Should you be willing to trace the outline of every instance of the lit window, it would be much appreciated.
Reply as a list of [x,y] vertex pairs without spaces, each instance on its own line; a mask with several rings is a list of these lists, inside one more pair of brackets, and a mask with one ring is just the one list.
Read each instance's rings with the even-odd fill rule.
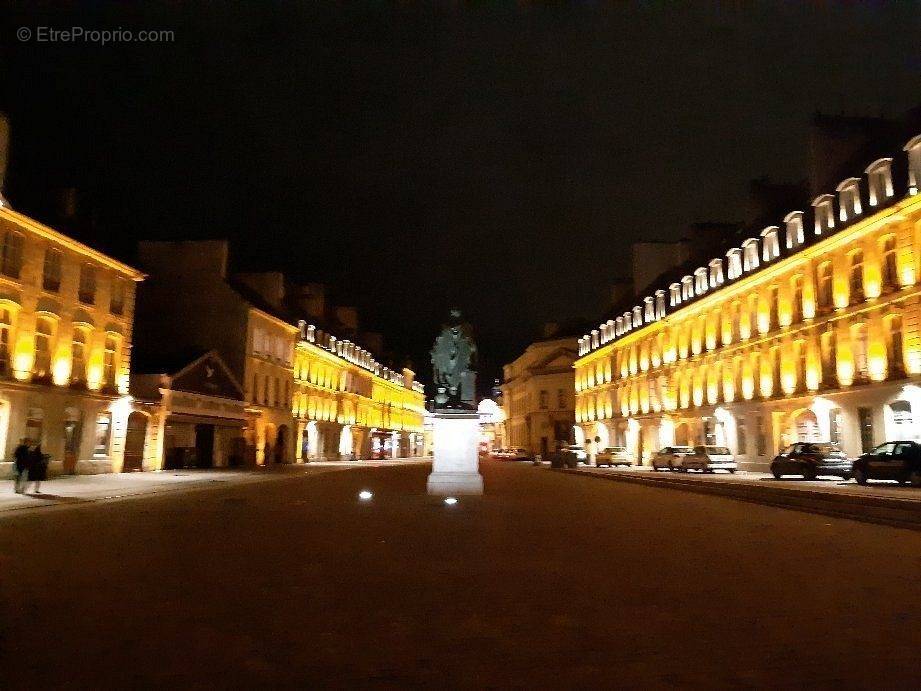
[[104,387],[111,388],[115,388],[117,349],[118,345],[117,338],[113,335],[107,335],[105,341],[103,363],[103,383]]
[[10,369],[10,349],[12,326],[12,321],[10,309],[0,309],[0,376],[8,376]]
[[850,299],[852,304],[858,302],[863,301],[864,297],[863,284],[863,260],[864,258],[863,251],[858,249],[850,253],[849,258],[849,281]]
[[844,222],[861,214],[862,210],[860,198],[860,190],[859,186],[860,180],[857,178],[848,178],[840,183],[835,190],[839,193],[839,221]]
[[803,211],[793,211],[786,216],[784,220],[786,231],[786,248],[791,249],[798,247],[804,243]]
[[669,288],[670,300],[670,306],[675,307],[680,304],[682,299],[681,294],[681,287],[679,283],[672,283]]
[[16,231],[9,230],[5,234],[3,239],[2,254],[0,257],[0,270],[3,274],[12,278],[18,279],[21,271],[24,239],[22,234]]
[[866,324],[862,323],[854,325],[851,329],[851,341],[855,372],[855,376],[858,380],[865,379],[868,375],[868,341],[867,328]]
[[35,356],[33,372],[36,379],[43,379],[50,378],[51,372],[52,341],[54,330],[54,324],[50,319],[41,317],[37,319],[35,335]]
[[96,270],[92,265],[84,264],[81,268],[79,280],[79,284],[78,297],[79,301],[85,304],[94,304],[96,292]]
[[746,273],[752,271],[759,266],[758,245],[758,240],[755,238],[749,238],[742,243],[743,259],[743,269]]
[[126,286],[124,280],[120,278],[114,277],[111,284],[110,309],[110,313],[114,315],[122,315],[124,312]]
[[779,230],[777,226],[768,226],[762,230],[760,234],[762,239],[762,258],[766,263],[778,257],[780,253],[778,234]]
[[814,231],[816,235],[820,235],[835,228],[835,220],[833,207],[834,201],[834,196],[829,194],[819,195],[812,203],[814,211]]
[[62,252],[54,248],[48,248],[45,252],[43,270],[43,277],[42,286],[44,290],[51,292],[59,292],[61,282]]
[[721,259],[716,258],[710,261],[709,264],[710,273],[709,280],[711,288],[716,288],[724,283],[723,264]]
[[644,319],[645,323],[649,323],[654,321],[655,317],[654,308],[654,301],[653,297],[648,296],[644,298]]
[[921,134],[910,140],[903,149],[907,152],[909,174],[908,172],[909,195],[917,195],[921,185]]
[[665,297],[665,291],[660,289],[655,292],[655,318],[660,319],[664,318],[666,312]]
[[742,273],[742,250],[739,248],[732,248],[727,253],[727,272],[729,280],[733,280],[739,277]]
[[108,452],[111,433],[111,414],[106,412],[97,414],[94,438],[94,448],[93,452],[94,456],[107,456]]
[[73,335],[72,341],[71,360],[71,381],[76,382],[84,382],[86,379],[86,361],[87,341],[86,334],[82,329],[76,328]]
[[869,165],[865,171],[867,177],[868,185],[869,206],[876,206],[883,203],[894,195],[891,168],[892,158],[882,158]]
[[694,285],[696,295],[701,295],[707,291],[708,287],[708,279],[707,270],[705,267],[701,267],[695,270],[694,275],[695,278]]
[[889,235],[883,239],[881,243],[882,267],[882,277],[883,285],[886,289],[890,290],[898,288],[899,284],[897,267],[896,240],[894,235]]
[[824,261],[819,264],[816,269],[816,289],[818,309],[828,309],[832,307],[832,299],[833,295],[832,288],[832,265],[830,261]]

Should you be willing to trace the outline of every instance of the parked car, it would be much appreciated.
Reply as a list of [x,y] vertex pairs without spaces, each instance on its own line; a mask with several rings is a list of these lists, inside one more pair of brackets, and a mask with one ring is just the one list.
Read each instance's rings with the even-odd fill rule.
[[897,441],[885,443],[862,455],[854,461],[852,468],[852,477],[861,485],[866,485],[869,479],[878,479],[895,480],[902,484],[910,482],[913,487],[921,487],[921,444],[914,441]]
[[717,470],[726,470],[730,473],[735,473],[737,469],[736,460],[728,448],[719,446],[704,445],[693,447],[693,454],[682,459],[681,464],[682,469],[696,469],[705,472],[713,472]]
[[492,450],[489,457],[495,460],[500,460],[507,456],[507,450],[501,448],[497,448]]
[[588,463],[588,454],[582,446],[576,445],[567,445],[562,448],[560,452],[572,454],[575,458],[577,462]]
[[836,443],[807,443],[794,443],[785,449],[771,462],[771,472],[776,479],[780,479],[784,475],[801,475],[804,479],[813,480],[820,475],[830,475],[849,479],[852,469],[852,463]]
[[531,454],[527,450],[520,448],[513,448],[508,450],[504,460],[517,461],[531,461]]
[[596,455],[596,465],[600,467],[605,466],[613,467],[618,465],[629,466],[633,465],[633,460],[625,447],[606,447]]
[[692,448],[687,446],[667,446],[652,455],[651,461],[653,469],[657,471],[661,468],[672,470],[681,468],[684,460],[687,456],[691,456],[694,452]]

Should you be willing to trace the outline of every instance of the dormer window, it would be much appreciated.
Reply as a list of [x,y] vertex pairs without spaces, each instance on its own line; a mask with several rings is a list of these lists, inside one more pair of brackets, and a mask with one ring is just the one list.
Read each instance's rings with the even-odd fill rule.
[[759,266],[758,245],[758,240],[755,238],[749,238],[742,243],[743,261],[743,269],[746,273],[752,271]]
[[587,350],[586,344],[588,336],[584,336],[579,339],[579,354],[582,355],[586,354]]
[[868,182],[868,191],[869,203],[870,207],[879,205],[883,203],[894,195],[891,167],[892,162],[892,158],[881,158],[869,165],[865,171]]
[[669,287],[669,292],[670,298],[669,303],[671,307],[675,307],[679,305],[682,301],[681,292],[681,285],[678,283],[672,283]]
[[910,140],[904,147],[908,157],[908,183],[910,195],[917,195],[921,186],[921,134]]
[[656,320],[664,318],[666,312],[665,297],[665,291],[661,289],[655,291],[655,316]]
[[615,335],[619,337],[624,333],[624,318],[621,316],[616,318],[615,323]]
[[814,231],[817,236],[832,230],[835,226],[835,221],[833,205],[834,201],[834,196],[829,194],[823,194],[816,198],[812,203],[814,211]]
[[722,259],[716,258],[709,262],[709,280],[711,288],[716,288],[724,283],[723,264]]
[[635,325],[632,319],[632,312],[628,311],[623,314],[625,331],[630,332]]
[[701,295],[707,291],[708,287],[707,267],[700,267],[694,271],[695,281],[695,292],[697,295]]
[[848,178],[840,183],[835,190],[839,193],[839,221],[844,222],[851,218],[858,216],[862,213],[862,208],[860,198],[859,178]]
[[654,311],[654,301],[652,296],[648,296],[644,298],[644,319],[645,323],[649,323],[655,320],[655,316]]
[[791,249],[799,247],[804,243],[804,236],[803,211],[793,211],[784,218],[786,237],[786,248]]
[[732,248],[727,253],[727,274],[729,280],[733,280],[742,275],[742,250],[739,248]]
[[616,335],[615,333],[614,320],[610,319],[606,324],[606,336],[607,336],[606,340],[610,341],[614,339]]
[[593,329],[591,332],[591,345],[593,349],[599,347],[599,333],[597,329]]
[[685,301],[692,299],[694,297],[693,276],[687,275],[682,278],[682,300]]
[[762,239],[762,258],[766,263],[778,257],[780,253],[778,232],[779,234],[779,228],[776,226],[768,226],[761,231],[760,235]]
[[634,327],[638,327],[642,325],[642,308],[639,306],[635,306],[632,311],[633,315],[632,322]]

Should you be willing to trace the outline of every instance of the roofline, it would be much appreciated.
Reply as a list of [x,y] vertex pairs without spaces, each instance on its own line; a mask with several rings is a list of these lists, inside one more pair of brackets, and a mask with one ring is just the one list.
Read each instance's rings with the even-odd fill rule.
[[148,276],[140,271],[82,243],[54,229],[11,209],[7,206],[0,206],[0,217],[5,217],[12,222],[25,229],[96,261],[127,276],[137,282],[142,281]]

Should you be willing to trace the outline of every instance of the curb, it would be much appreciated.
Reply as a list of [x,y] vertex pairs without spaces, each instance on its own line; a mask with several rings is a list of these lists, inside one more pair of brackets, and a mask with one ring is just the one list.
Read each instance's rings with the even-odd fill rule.
[[703,482],[677,477],[645,477],[611,473],[602,474],[573,469],[562,469],[561,472],[606,480],[666,488],[695,493],[720,496],[741,501],[866,522],[914,530],[921,530],[921,502],[913,500],[867,496],[802,489],[790,489],[779,487],[756,487],[749,484],[717,483]]

